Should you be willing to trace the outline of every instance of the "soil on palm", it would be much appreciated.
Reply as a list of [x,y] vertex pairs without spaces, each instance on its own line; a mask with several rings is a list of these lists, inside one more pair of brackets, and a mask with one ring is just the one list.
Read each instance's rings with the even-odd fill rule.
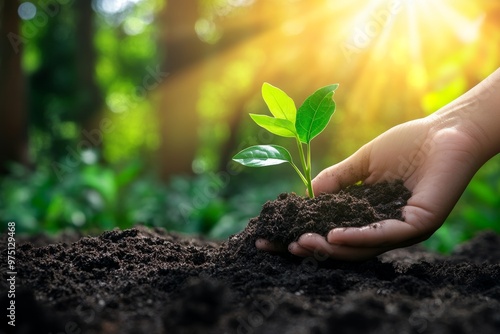
[[347,188],[336,194],[321,194],[313,199],[292,194],[284,193],[278,196],[277,200],[266,202],[259,216],[251,220],[247,229],[249,233],[258,237],[286,245],[295,240],[301,235],[308,232],[314,232],[325,236],[331,229],[339,227],[359,227],[388,219],[404,220],[402,210],[411,196],[411,192],[404,186],[402,180],[393,182],[386,182],[373,185],[355,185]]

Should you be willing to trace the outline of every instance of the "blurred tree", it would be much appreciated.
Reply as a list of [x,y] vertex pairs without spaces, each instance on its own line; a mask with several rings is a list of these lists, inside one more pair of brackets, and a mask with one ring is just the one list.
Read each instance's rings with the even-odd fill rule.
[[[61,161],[57,168],[72,168],[69,157],[77,160],[84,149],[100,146],[101,140],[90,140],[84,136],[84,130],[89,132],[96,128],[100,116],[102,97],[94,79],[95,67],[95,52],[93,42],[94,31],[93,24],[93,12],[90,1],[79,1],[62,5],[54,0],[41,6],[39,1],[39,8],[33,21],[26,21],[25,26],[32,29],[36,27],[34,37],[29,41],[33,44],[31,51],[38,54],[37,64],[30,69],[28,75],[30,86],[30,111],[33,139],[37,160]],[[37,16],[45,18],[45,24],[34,25]]]
[[169,76],[160,60],[162,51],[158,46],[158,25],[157,14],[164,4],[164,0],[129,0],[118,2],[111,0],[94,0],[93,5],[95,12],[96,33],[94,39],[97,52],[97,61],[95,71],[100,89],[105,98],[103,121],[109,122],[109,130],[102,133],[104,142],[103,153],[106,161],[113,163],[136,157],[146,160],[152,159],[152,154],[159,146],[159,129],[157,115],[154,111],[157,98],[155,90]]
[[28,144],[27,121],[26,104],[24,80],[21,68],[21,55],[24,39],[20,34],[19,27],[19,17],[17,13],[18,2],[9,0],[0,0],[0,36],[2,36],[0,43],[0,174],[6,174],[9,161],[28,165]]
[[[192,174],[191,166],[195,155],[198,142],[198,115],[194,112],[190,112],[196,104],[193,87],[189,85],[182,85],[178,82],[192,66],[202,59],[208,52],[211,46],[199,40],[194,29],[195,24],[198,18],[198,1],[169,1],[160,15],[160,19],[164,26],[162,30],[166,32],[162,39],[167,51],[164,66],[169,76],[166,83],[165,93],[162,98],[162,108],[159,115],[162,126],[162,137],[160,149],[160,162],[162,166],[161,171],[164,178],[177,174]],[[192,73],[195,77],[198,73]]]
[[[76,37],[79,42],[76,52],[77,78],[77,91],[81,98],[81,103],[77,112],[79,124],[82,124],[82,133],[89,133],[99,128],[99,122],[102,117],[102,109],[103,99],[101,91],[98,86],[95,79],[96,55],[96,51],[94,45],[95,27],[94,20],[94,12],[91,1],[77,1],[75,4],[75,10],[77,14]],[[102,135],[99,140],[94,140],[90,141],[93,146],[102,146]]]
[[[171,1],[164,7],[159,19],[163,26],[161,30],[165,32],[159,44],[165,46],[166,54],[163,67],[168,71],[169,76],[162,87],[162,98],[159,118],[160,118],[162,140],[160,150],[162,177],[167,178],[176,174],[192,174],[193,170],[198,173],[212,170],[223,169],[238,143],[238,129],[244,114],[244,106],[255,92],[247,85],[252,81],[254,65],[251,61],[234,58],[234,49],[240,47],[276,22],[254,13],[260,13],[265,1],[257,2],[250,8],[251,1],[234,2],[225,0],[200,0],[198,1]],[[207,156],[211,164],[196,158],[200,156]]]

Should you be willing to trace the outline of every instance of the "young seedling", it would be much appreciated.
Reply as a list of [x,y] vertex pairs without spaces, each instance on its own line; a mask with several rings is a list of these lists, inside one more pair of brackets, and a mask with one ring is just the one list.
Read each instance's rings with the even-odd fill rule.
[[294,101],[284,92],[266,82],[262,87],[262,95],[273,117],[265,115],[250,114],[251,118],[261,127],[278,136],[295,138],[297,146],[302,172],[293,161],[290,152],[284,147],[277,145],[257,145],[246,148],[235,155],[233,160],[245,166],[254,167],[263,167],[289,162],[306,186],[310,197],[314,198],[311,180],[311,141],[326,128],[335,110],[336,105],[332,97],[339,84],[328,85],[319,89],[307,98],[297,111]]

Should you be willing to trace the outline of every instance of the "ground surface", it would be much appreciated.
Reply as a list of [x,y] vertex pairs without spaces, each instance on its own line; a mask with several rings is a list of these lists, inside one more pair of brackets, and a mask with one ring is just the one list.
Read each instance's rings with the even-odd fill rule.
[[[246,230],[221,243],[172,234],[160,229],[151,230],[141,227],[123,231],[108,231],[97,237],[87,237],[46,245],[44,239],[34,239],[17,247],[17,255],[16,330],[20,333],[346,333],[500,333],[500,236],[487,232],[459,248],[453,255],[445,257],[427,252],[418,247],[394,251],[363,263],[344,263],[313,257],[304,259],[285,254],[279,255],[260,252],[253,245],[256,236],[254,221]],[[6,309],[5,278],[1,284],[2,309]],[[1,244],[1,252],[5,253],[5,244]],[[1,329],[7,328],[4,318]]]

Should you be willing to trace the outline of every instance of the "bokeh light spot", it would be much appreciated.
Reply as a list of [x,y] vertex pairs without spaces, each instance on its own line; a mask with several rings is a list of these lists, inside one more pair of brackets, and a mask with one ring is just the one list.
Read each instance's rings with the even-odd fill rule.
[[36,16],[37,10],[36,6],[33,3],[29,2],[23,2],[18,8],[18,14],[21,19],[26,20],[30,20],[34,18]]

